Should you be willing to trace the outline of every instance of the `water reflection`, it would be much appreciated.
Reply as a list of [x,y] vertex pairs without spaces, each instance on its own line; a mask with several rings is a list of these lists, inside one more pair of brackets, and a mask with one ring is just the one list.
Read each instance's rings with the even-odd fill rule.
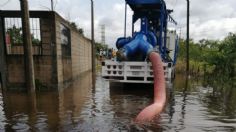
[[208,90],[206,91],[205,92],[203,100],[204,104],[203,105],[207,107],[208,107],[208,112],[211,116],[209,117],[213,120],[218,120],[225,123],[236,123],[236,104],[236,97],[235,80],[230,80],[226,79],[228,80],[219,80],[210,82],[211,85],[208,86]]
[[[171,119],[171,123],[175,125],[174,127],[170,124],[167,125],[168,131],[173,131],[171,130],[180,131],[235,131],[236,127],[235,117],[236,113],[235,108],[235,95],[236,95],[235,91],[230,91],[225,85],[230,83],[228,82],[221,83],[224,85],[223,89],[224,93],[231,93],[231,95],[228,94],[227,98],[228,99],[224,98],[225,102],[222,100],[213,100],[208,98],[208,94],[213,94],[219,85],[219,84],[213,88],[213,90],[209,87],[204,87],[199,79],[195,79],[193,78],[189,80],[183,81],[184,78],[181,76],[177,76],[173,87],[174,89],[174,99],[169,100],[169,107],[174,113],[169,112],[169,118]],[[232,113],[230,116],[226,117],[228,122],[222,121],[223,117],[219,115],[225,114],[223,111],[219,112],[221,114],[215,115],[208,111],[211,110],[211,104],[225,104],[217,108],[224,109],[224,105],[231,108],[231,109],[224,112],[228,114]],[[215,98],[219,99],[223,97],[222,94],[218,94]],[[163,122],[163,126],[166,126],[167,122]],[[208,82],[208,86],[209,85],[213,86],[212,83]],[[226,102],[230,101],[230,104],[226,103]],[[213,110],[217,110],[216,106]],[[218,118],[211,118],[212,116]],[[220,81],[215,81],[218,83]],[[231,86],[233,90],[234,88]],[[168,96],[171,98],[172,96]]]
[[[54,123],[55,120],[51,120],[51,119],[55,119],[57,116],[57,111],[56,106],[58,103],[57,99],[57,95],[54,93],[41,93],[36,96],[32,97],[27,95],[28,94],[16,93],[6,93],[4,101],[4,109],[7,120],[7,124],[4,128],[8,131],[14,130],[27,131],[31,130],[32,131],[36,131],[40,130],[45,131],[52,129],[52,130],[58,126],[59,125]],[[36,103],[36,99],[37,97],[37,101]]]
[[6,119],[5,114],[3,108],[4,110],[3,97],[1,90],[0,91],[0,131],[4,131],[4,128],[6,124]]
[[104,80],[98,75],[96,78],[96,84],[93,88],[92,73],[86,73],[80,77],[80,79],[70,87],[58,92],[41,92],[31,96],[21,93],[9,93],[0,94],[0,131],[75,131],[99,131],[103,132],[110,131],[230,131],[236,131],[236,92],[234,80],[229,81],[211,80],[207,82],[204,80],[192,78],[188,80],[182,75],[177,75],[173,84],[168,84],[168,102],[163,113],[152,122],[148,124],[140,125],[135,124],[133,120],[140,111],[152,102],[153,98],[153,85],[148,85],[126,84],[109,83]]
[[82,113],[83,106],[87,106],[86,102],[91,99],[92,93],[92,75],[91,73],[87,73],[83,75],[82,75],[78,81],[74,83],[71,87],[66,89],[59,92],[59,116],[60,120],[59,124],[60,124],[59,130],[65,131],[70,130],[76,129],[80,128],[81,121],[83,120]]

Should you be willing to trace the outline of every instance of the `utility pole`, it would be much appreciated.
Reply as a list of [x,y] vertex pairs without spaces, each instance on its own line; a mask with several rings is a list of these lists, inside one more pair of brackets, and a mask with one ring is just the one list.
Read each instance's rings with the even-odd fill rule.
[[29,19],[28,2],[27,0],[20,0],[21,5],[22,19],[23,38],[24,48],[24,56],[25,74],[25,81],[28,92],[33,93],[35,92],[35,86],[34,69],[33,55],[32,50],[32,43],[30,29]]
[[4,20],[1,16],[0,19],[0,84],[1,82],[0,86],[1,84],[0,88],[2,85],[2,89],[5,91],[7,89],[6,78],[6,46],[4,40]]
[[92,50],[91,48],[92,54],[92,67],[93,81],[94,81],[93,84],[96,84],[94,83],[95,81],[96,70],[96,66],[95,57],[96,59],[95,52],[96,52],[95,47],[94,32],[94,5],[93,0],[91,0],[91,37],[92,47],[91,45]]
[[188,77],[189,73],[189,20],[190,14],[189,11],[190,13],[189,9],[190,3],[189,5],[189,0],[187,0],[187,30],[186,45],[186,73]]
[[54,2],[55,1],[51,0],[51,10],[54,11]]
[[124,37],[126,37],[126,34],[127,30],[126,32],[127,24],[127,3],[125,1],[125,18],[124,31]]

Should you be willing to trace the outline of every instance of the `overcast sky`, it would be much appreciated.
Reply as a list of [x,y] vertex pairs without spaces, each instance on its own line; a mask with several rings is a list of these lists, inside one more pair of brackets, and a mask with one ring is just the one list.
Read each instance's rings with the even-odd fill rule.
[[[236,32],[236,0],[190,0],[190,16],[191,14],[190,23],[190,33],[191,37],[196,41],[204,38],[207,39],[221,39],[225,37],[229,32]],[[106,27],[106,43],[113,47],[117,38],[123,36],[124,32],[124,0],[94,0],[95,10],[95,29],[96,41],[99,42],[101,41],[101,30],[100,25],[105,23]],[[77,23],[78,26],[83,28],[86,36],[90,38],[90,0],[54,0],[55,4],[55,9],[60,15],[69,20]],[[181,30],[181,36],[184,37],[186,33],[186,0],[165,0],[167,4],[167,8],[174,10],[173,17],[178,22],[178,26],[175,28],[180,32]],[[29,0],[29,8],[32,10],[50,10],[50,0]],[[0,0],[0,10],[19,10],[19,0]],[[131,22],[132,11],[128,10],[128,34],[132,33],[131,32]]]

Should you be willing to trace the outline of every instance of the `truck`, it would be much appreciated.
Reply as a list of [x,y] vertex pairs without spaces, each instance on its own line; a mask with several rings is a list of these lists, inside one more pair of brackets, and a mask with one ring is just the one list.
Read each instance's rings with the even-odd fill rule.
[[[133,12],[132,21],[132,36],[128,37],[124,36],[117,39],[116,46],[118,50],[117,53],[117,58],[112,60],[106,60],[102,62],[102,77],[107,80],[111,82],[130,83],[153,83],[154,79],[152,64],[148,58],[148,54],[152,52],[156,52],[160,54],[162,60],[165,78],[169,82],[174,78],[175,72],[175,67],[177,59],[178,48],[179,38],[176,31],[172,31],[168,30],[168,23],[172,23],[173,25],[177,25],[177,22],[172,18],[171,14],[173,11],[166,8],[166,4],[164,0],[125,0],[126,6],[129,5]],[[137,33],[134,29],[135,24],[140,24],[140,29]],[[125,24],[127,19],[125,17]]]

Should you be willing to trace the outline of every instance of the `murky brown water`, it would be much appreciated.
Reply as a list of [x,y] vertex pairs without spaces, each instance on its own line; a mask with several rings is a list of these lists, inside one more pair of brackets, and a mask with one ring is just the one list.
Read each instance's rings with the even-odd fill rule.
[[140,85],[129,85],[121,86],[114,84],[109,89],[109,83],[105,81],[98,75],[95,89],[92,88],[91,74],[85,74],[79,81],[69,88],[59,92],[45,92],[37,93],[36,97],[33,96],[29,97],[25,94],[19,93],[8,93],[0,94],[0,131],[77,131],[92,132],[135,131],[185,131],[190,132],[209,131],[236,132],[236,89],[235,84],[228,82],[223,83],[215,82],[212,83],[199,81],[191,79],[186,83],[185,79],[182,75],[177,75],[175,82],[168,85],[169,99],[164,112],[151,123],[142,125],[137,125],[132,121],[141,110],[152,102],[152,87],[150,88]]

